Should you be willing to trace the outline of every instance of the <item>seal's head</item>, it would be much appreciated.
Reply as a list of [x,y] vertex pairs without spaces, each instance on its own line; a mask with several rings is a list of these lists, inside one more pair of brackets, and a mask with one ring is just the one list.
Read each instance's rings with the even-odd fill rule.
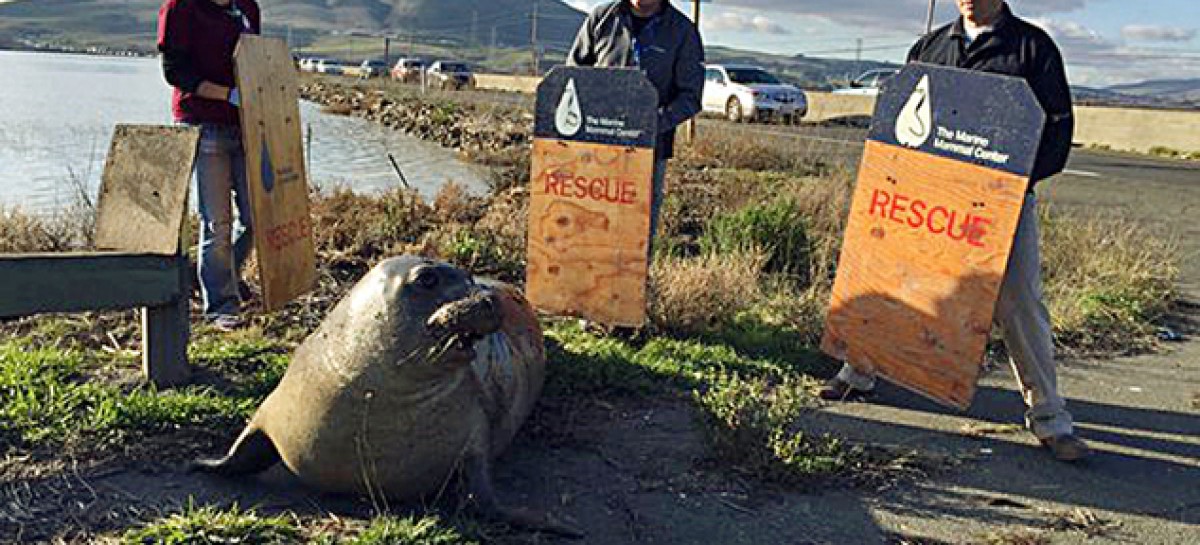
[[417,359],[431,364],[466,363],[474,359],[473,343],[500,328],[500,307],[490,289],[476,284],[468,272],[443,262],[412,256],[402,256],[379,263],[352,291],[347,298],[348,308],[347,316],[354,321],[367,320],[372,322],[358,331],[376,330],[381,335],[369,336],[387,343],[382,348],[407,347],[406,354],[398,354],[403,365]]

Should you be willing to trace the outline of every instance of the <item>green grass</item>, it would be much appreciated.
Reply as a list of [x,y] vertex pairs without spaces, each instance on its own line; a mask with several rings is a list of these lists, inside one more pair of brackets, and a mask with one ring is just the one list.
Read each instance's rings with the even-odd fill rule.
[[751,205],[731,213],[720,215],[710,220],[705,231],[699,240],[701,251],[727,254],[735,252],[743,252],[760,249],[766,253],[765,273],[779,272],[795,274],[806,274],[810,268],[810,251],[805,219],[795,201],[787,198],[761,205]]
[[244,544],[249,545],[288,544],[301,542],[302,532],[294,518],[285,516],[263,517],[250,510],[241,510],[236,505],[224,510],[209,506],[197,507],[190,503],[184,511],[170,516],[165,519],[125,533],[122,540],[126,545],[149,545],[153,544],[176,545],[205,545]]
[[345,542],[349,545],[444,545],[473,544],[478,542],[463,537],[457,530],[447,527],[439,518],[428,516],[419,518],[415,517],[398,518],[392,517],[382,517],[372,520],[370,525],[354,538]]
[[832,436],[811,436],[798,426],[806,411],[814,409],[816,404],[804,380],[788,377],[775,381],[759,378],[746,379],[735,373],[719,375],[706,389],[696,391],[693,396],[702,411],[704,428],[715,455],[738,471],[757,480],[793,486],[798,486],[814,482],[820,478],[834,475],[851,467],[860,453]]
[[803,354],[804,359],[794,360],[785,359],[786,354],[751,354],[719,340],[683,339],[656,337],[637,343],[614,337],[598,335],[585,331],[576,323],[568,321],[550,322],[546,334],[549,347],[546,395],[649,395],[672,391],[688,391],[710,382],[722,373],[737,372],[747,376],[776,377],[792,374],[799,368],[813,364],[816,356],[810,352]]
[[254,359],[244,360],[247,354],[256,354],[263,359],[258,369],[250,374],[249,388],[228,396],[210,387],[194,386],[178,390],[160,392],[146,386],[125,390],[111,383],[87,379],[85,372],[101,362],[88,361],[88,353],[73,349],[41,348],[20,342],[0,342],[0,447],[54,447],[84,439],[94,447],[114,446],[144,435],[186,428],[227,429],[241,424],[277,380],[285,361],[279,354],[254,352],[263,348],[258,344],[226,346],[226,359],[219,360],[202,345],[194,349],[199,359],[231,365],[233,361],[249,361],[252,366]]
[[298,517],[287,514],[270,516],[258,514],[255,509],[241,509],[236,504],[225,509],[210,505],[197,506],[191,501],[188,506],[180,512],[127,531],[121,535],[121,542],[127,545],[217,545],[234,544],[267,545],[301,543],[357,545],[466,545],[479,543],[465,537],[456,529],[446,524],[436,516],[410,517],[381,516],[364,523],[352,522],[339,530],[306,528]]

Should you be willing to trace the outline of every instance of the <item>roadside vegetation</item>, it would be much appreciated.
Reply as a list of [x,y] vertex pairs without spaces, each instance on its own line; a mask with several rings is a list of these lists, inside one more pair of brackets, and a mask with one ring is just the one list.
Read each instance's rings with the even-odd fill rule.
[[[689,406],[709,445],[703,469],[771,486],[805,490],[836,482],[855,482],[926,470],[919,454],[857,445],[804,428],[805,414],[820,407],[812,392],[837,366],[817,351],[853,182],[849,174],[831,167],[819,147],[803,148],[747,133],[713,132],[674,160],[651,275],[650,324],[634,334],[609,334],[570,320],[546,319],[549,373],[533,440],[570,435],[570,422],[555,412],[582,399],[612,404],[660,399]],[[229,336],[197,326],[188,355],[198,370],[196,385],[176,391],[157,391],[139,384],[136,359],[138,331],[134,312],[32,317],[0,323],[0,461],[0,495],[29,476],[61,471],[66,464],[168,465],[222,449],[285,371],[292,349],[317,326],[330,307],[376,262],[404,252],[436,256],[483,274],[518,283],[523,279],[531,116],[521,103],[499,105],[476,95],[421,94],[405,88],[357,87],[320,80],[306,85],[305,96],[348,114],[360,115],[446,145],[493,169],[492,193],[479,198],[450,183],[431,202],[402,187],[367,196],[340,187],[313,193],[313,220],[321,270],[318,288],[277,314],[256,316],[248,328]],[[1147,235],[1147,228],[1121,219],[1061,214],[1042,210],[1046,291],[1060,348],[1077,353],[1110,354],[1154,349],[1154,328],[1171,307],[1178,252],[1174,243]],[[115,515],[87,528],[126,543],[466,543],[492,530],[461,521],[419,516],[351,520],[288,512],[267,514],[229,504],[190,504],[172,512]],[[45,217],[0,210],[0,252],[62,251],[86,244],[86,222],[67,217]],[[0,527],[23,527],[46,540],[60,535],[72,522],[46,519],[0,508]]]

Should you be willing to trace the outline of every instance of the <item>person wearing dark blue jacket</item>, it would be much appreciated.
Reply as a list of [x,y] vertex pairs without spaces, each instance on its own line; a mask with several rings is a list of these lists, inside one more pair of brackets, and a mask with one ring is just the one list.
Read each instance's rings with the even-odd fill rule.
[[585,20],[566,59],[568,66],[637,68],[641,70],[658,92],[658,134],[655,156],[651,221],[651,235],[655,234],[662,198],[667,159],[673,156],[675,130],[682,123],[700,113],[704,82],[704,49],[697,26],[667,0],[618,0],[598,6]]

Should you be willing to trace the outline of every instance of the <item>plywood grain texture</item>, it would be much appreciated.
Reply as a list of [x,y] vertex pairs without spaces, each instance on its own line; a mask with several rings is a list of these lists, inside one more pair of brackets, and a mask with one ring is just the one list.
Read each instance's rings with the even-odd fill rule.
[[296,70],[286,45],[282,40],[252,35],[242,35],[235,54],[236,73],[241,96],[241,120],[253,214],[255,244],[263,290],[264,305],[267,310],[275,310],[313,287],[316,277],[316,261],[309,208],[307,176],[303,156]]
[[821,349],[863,371],[871,371],[933,399],[962,409],[970,404],[990,331],[993,311],[1007,263],[1028,181],[1017,175],[874,141],[867,142],[849,217]]
[[190,180],[200,134],[196,127],[118,125],[115,130],[105,167],[98,199],[95,237],[97,249],[174,256],[179,250],[181,230],[186,208]]
[[645,323],[653,149],[538,138],[534,140],[528,245],[527,294],[532,304],[540,310],[556,314],[578,316],[609,325],[640,326]]

